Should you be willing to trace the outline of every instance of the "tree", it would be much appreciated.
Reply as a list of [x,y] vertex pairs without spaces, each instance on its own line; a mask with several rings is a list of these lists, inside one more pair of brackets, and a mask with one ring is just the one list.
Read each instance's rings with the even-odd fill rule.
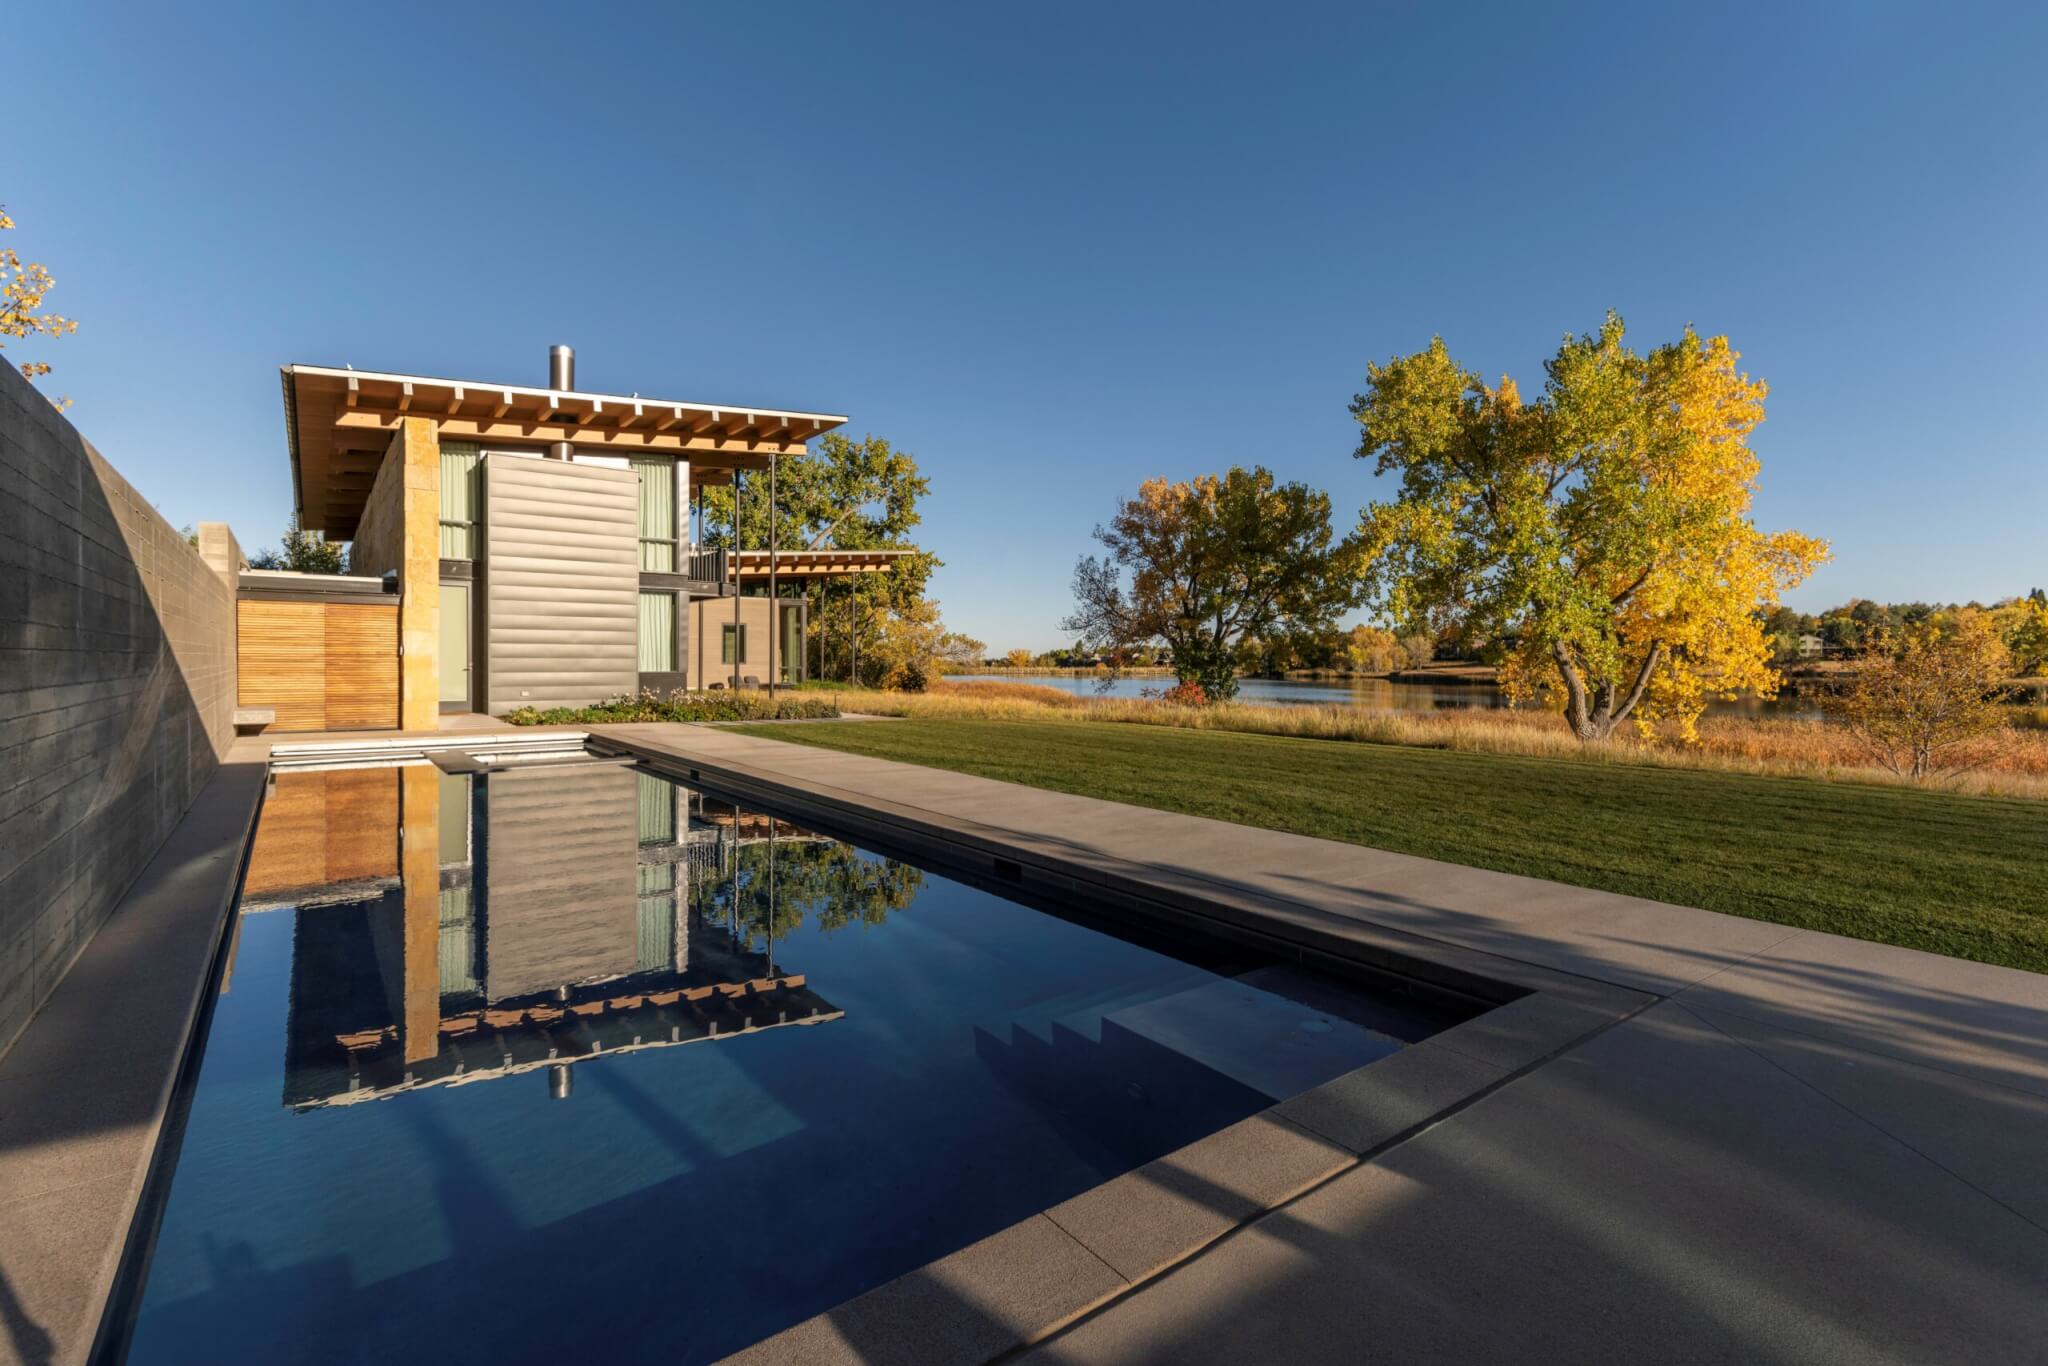
[[[930,489],[913,456],[872,435],[856,442],[839,433],[828,433],[803,455],[781,458],[776,468],[773,530],[778,549],[911,549],[907,536],[921,520],[918,503]],[[848,628],[858,634],[863,675],[882,628],[881,619],[922,601],[929,578],[942,562],[925,551],[901,556],[886,573],[854,576],[845,583],[821,580],[805,584],[811,637],[818,642],[821,662],[828,643],[850,664]],[[739,499],[738,545],[750,550],[766,549],[770,540],[769,482],[765,472],[749,472]],[[711,547],[734,546],[734,488],[716,485],[703,490],[704,543]]]
[[1016,669],[1024,669],[1032,667],[1037,657],[1027,648],[1020,647],[1011,650],[1004,656],[1004,662],[1008,667]]
[[2013,604],[2012,619],[2006,630],[2004,643],[2011,656],[2012,673],[2016,676],[2030,676],[2048,668],[2048,596],[2037,588],[2024,600]]
[[939,639],[935,653],[938,662],[948,667],[957,668],[978,666],[984,661],[988,648],[985,642],[961,632],[947,630]]
[[1353,628],[1346,642],[1346,660],[1353,672],[1372,675],[1385,675],[1406,666],[1407,656],[1399,639],[1390,631],[1377,626],[1361,625]]
[[302,530],[295,515],[289,522],[280,549],[261,549],[249,559],[250,568],[315,574],[340,575],[346,572],[345,558],[342,546],[325,540],[321,533]]
[[2003,730],[2007,723],[1997,691],[2011,663],[2005,648],[1980,614],[1947,632],[1925,627],[1896,636],[1882,629],[1848,685],[1823,703],[1878,762],[1895,774],[1918,782],[1939,773],[1973,766],[1961,746]]
[[936,601],[919,598],[878,617],[876,637],[871,647],[864,648],[860,670],[864,679],[871,678],[888,688],[924,692],[947,667],[978,660],[987,648],[983,642],[945,628]]
[[1298,483],[1279,484],[1267,469],[1234,467],[1224,475],[1203,476],[1188,482],[1151,479],[1095,535],[1109,554],[1080,559],[1074,577],[1076,608],[1063,625],[1082,634],[1082,647],[1117,654],[1156,640],[1169,646],[1177,679],[1199,683],[1208,697],[1225,699],[1235,693],[1241,651],[1248,641],[1266,642],[1329,631],[1338,615],[1356,602],[1359,561],[1357,538],[1333,539],[1328,496]]
[[[76,332],[77,322],[42,309],[45,297],[55,282],[41,263],[23,263],[12,248],[0,247],[0,337],[25,338],[36,336],[58,337]],[[50,372],[51,366],[44,362],[21,362],[19,368],[24,377],[33,380]],[[13,230],[16,225],[0,204],[0,230]],[[71,406],[69,398],[53,400],[60,410]]]
[[1795,532],[1761,533],[1747,516],[1759,463],[1746,438],[1763,417],[1764,385],[1739,372],[1726,337],[1702,340],[1688,327],[1681,340],[1641,356],[1625,346],[1622,320],[1611,313],[1597,334],[1567,339],[1547,365],[1545,394],[1525,405],[1511,379],[1491,389],[1453,360],[1439,337],[1425,351],[1369,367],[1367,388],[1351,406],[1363,432],[1357,454],[1400,478],[1399,498],[1367,507],[1360,527],[1369,549],[1368,597],[1409,630],[1490,638],[1512,696],[1541,695],[1562,708],[1576,737],[1596,742],[1628,718],[1645,730],[1667,717],[1691,740],[1708,694],[1774,693],[1779,681],[1757,613],[1827,558],[1826,544]]

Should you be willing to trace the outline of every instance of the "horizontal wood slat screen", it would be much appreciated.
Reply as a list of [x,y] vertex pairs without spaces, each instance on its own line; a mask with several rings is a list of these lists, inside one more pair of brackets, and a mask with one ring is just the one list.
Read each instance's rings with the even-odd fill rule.
[[266,797],[245,882],[246,894],[262,895],[347,881],[395,877],[398,872],[398,773],[393,768],[293,773]]
[[275,709],[273,732],[396,728],[398,715],[398,633],[396,604],[331,604],[245,600],[238,604],[238,706]]
[[334,730],[398,727],[398,615],[395,607],[333,604],[326,606],[326,728]]

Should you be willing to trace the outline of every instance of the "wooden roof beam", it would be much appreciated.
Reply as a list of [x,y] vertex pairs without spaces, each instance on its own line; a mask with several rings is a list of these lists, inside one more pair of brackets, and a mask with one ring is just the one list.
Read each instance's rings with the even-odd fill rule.
[[[659,433],[643,430],[627,431],[588,425],[581,421],[559,422],[538,421],[519,413],[510,421],[500,422],[475,415],[436,419],[445,438],[533,442],[594,439],[629,449],[713,454],[728,463],[751,469],[766,468],[769,454],[793,455],[802,453],[801,443],[751,443],[723,432],[689,434],[678,431]],[[390,433],[398,428],[405,415],[364,409],[336,414],[332,427],[337,431]]]

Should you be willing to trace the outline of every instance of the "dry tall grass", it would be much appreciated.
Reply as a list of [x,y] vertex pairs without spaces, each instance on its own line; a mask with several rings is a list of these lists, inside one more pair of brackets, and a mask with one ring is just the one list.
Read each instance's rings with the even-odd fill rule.
[[[1875,765],[1843,728],[1822,721],[1708,716],[1699,725],[1699,743],[1688,747],[1667,736],[1646,742],[1627,729],[1605,745],[1586,746],[1573,739],[1558,716],[1543,711],[1478,709],[1425,712],[1378,712],[1348,705],[1264,707],[1233,703],[1191,709],[1140,699],[1093,698],[1026,684],[939,683],[925,694],[858,690],[837,693],[843,711],[911,718],[1010,720],[1080,720],[1170,726],[1567,759],[1580,762],[1653,765],[1897,785],[1903,780]],[[1969,770],[1928,786],[1968,793],[2048,799],[2048,731],[2015,730],[1982,742],[1961,758]]]

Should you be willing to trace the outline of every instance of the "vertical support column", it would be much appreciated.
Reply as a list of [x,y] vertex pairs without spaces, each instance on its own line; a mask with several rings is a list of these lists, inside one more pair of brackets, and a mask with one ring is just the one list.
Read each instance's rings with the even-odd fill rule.
[[437,1054],[440,1016],[439,963],[440,770],[428,763],[411,763],[399,768],[401,881],[403,899],[401,1048],[407,1064],[432,1058]]
[[740,687],[742,662],[744,658],[744,631],[741,612],[741,586],[740,563],[742,472],[736,467],[732,473],[733,489],[733,533],[732,572],[734,588],[733,616],[734,634],[734,657],[731,681],[731,688],[736,694]]
[[405,730],[436,730],[439,716],[439,561],[440,457],[437,426],[426,418],[403,418],[386,460],[395,456],[402,461],[402,536],[399,561],[400,727]]
[[[691,570],[690,557],[697,547],[696,529],[691,516],[691,466],[687,458],[678,458],[675,464],[676,521],[678,540],[678,561],[674,567],[678,573],[687,573]],[[683,676],[683,688],[694,686],[691,676],[693,642],[691,598],[687,591],[675,593],[675,667]]]
[[777,566],[777,524],[776,507],[777,485],[777,456],[771,451],[769,468],[768,521],[769,577],[769,603],[767,673],[767,685],[771,702],[776,697],[778,681],[778,656],[781,652],[781,608],[778,593]]

